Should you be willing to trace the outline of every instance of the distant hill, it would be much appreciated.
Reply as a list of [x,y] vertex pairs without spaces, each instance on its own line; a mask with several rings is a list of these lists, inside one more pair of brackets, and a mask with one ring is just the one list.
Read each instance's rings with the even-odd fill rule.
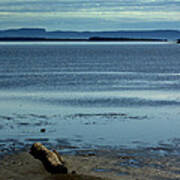
[[46,31],[46,29],[40,28],[22,28],[20,29],[16,29],[0,30],[0,38],[10,38],[14,37],[33,38],[40,38],[59,39],[88,39],[92,37],[112,38],[124,38],[143,39],[165,39],[172,40],[179,39],[180,37],[180,31],[172,30],[156,30],[136,31],[113,31],[95,32],[91,32],[85,31],[87,32],[67,31]]
[[24,28],[20,29],[12,29],[4,30],[0,30],[0,37],[37,37],[46,36],[46,31],[45,29],[37,28],[38,29],[34,28]]

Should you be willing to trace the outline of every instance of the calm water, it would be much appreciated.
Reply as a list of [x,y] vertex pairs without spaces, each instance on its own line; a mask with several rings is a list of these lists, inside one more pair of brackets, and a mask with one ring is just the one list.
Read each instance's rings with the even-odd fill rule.
[[[61,43],[51,44],[27,44],[19,43],[17,44],[0,44],[0,146],[3,147],[13,143],[22,144],[28,144],[37,141],[41,141],[47,143],[60,143],[66,145],[71,145],[83,148],[103,146],[120,147],[124,146],[128,147],[147,146],[176,142],[176,146],[180,144],[180,60],[180,46],[171,44],[158,44],[146,43],[142,44],[138,43],[116,44]],[[39,131],[43,128],[47,129],[44,134]]]

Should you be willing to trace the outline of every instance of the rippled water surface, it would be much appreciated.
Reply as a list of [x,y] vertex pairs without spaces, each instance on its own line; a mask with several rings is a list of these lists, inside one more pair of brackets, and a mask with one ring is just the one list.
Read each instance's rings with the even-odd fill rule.
[[[17,44],[0,44],[0,146],[4,146],[13,143],[26,144],[38,141],[49,143],[59,143],[68,147],[73,146],[84,148],[98,146],[124,147],[148,146],[175,142],[179,147],[180,130],[180,46],[171,44],[129,44],[85,44],[72,43],[64,44],[27,44],[19,43]],[[40,129],[46,129],[43,134]]]

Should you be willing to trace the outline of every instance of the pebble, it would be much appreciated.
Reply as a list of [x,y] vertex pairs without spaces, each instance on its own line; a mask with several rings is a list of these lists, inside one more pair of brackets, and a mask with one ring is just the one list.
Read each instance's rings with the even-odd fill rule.
[[45,130],[47,129],[43,128],[39,131],[43,133],[47,131]]

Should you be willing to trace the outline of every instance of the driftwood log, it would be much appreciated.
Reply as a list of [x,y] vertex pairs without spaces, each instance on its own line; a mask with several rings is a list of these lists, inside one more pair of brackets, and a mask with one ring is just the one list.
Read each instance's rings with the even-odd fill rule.
[[61,157],[59,153],[55,150],[53,152],[49,150],[43,145],[40,143],[37,143],[33,144],[30,150],[30,154],[35,158],[40,160],[41,161],[48,172],[56,174],[55,173],[67,174],[68,172],[68,171],[67,167],[65,167],[63,158]]

